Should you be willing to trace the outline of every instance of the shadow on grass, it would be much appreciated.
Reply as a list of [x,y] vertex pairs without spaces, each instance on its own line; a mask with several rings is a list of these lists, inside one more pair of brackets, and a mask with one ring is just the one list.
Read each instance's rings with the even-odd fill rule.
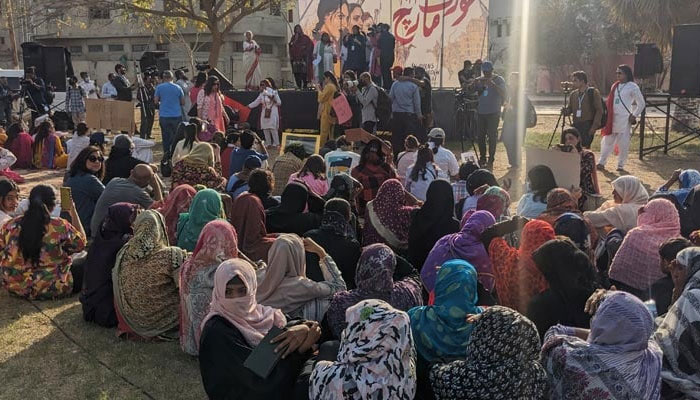
[[[31,303],[22,299],[10,299],[6,293],[0,296],[0,307],[3,311],[0,329],[0,344],[8,356],[0,358],[0,374],[3,378],[3,389],[0,398],[16,399],[20,398],[85,399],[197,399],[206,397],[202,387],[197,360],[183,353],[176,342],[166,343],[138,343],[122,340],[116,337],[114,329],[107,329],[83,322],[81,307],[76,297],[62,300]],[[9,307],[18,309],[16,318],[12,318],[11,312],[4,311]]]

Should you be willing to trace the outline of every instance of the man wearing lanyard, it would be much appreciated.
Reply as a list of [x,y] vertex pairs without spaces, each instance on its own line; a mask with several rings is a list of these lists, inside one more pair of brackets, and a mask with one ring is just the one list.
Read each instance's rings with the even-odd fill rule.
[[608,122],[602,133],[601,153],[597,169],[604,169],[607,160],[617,144],[619,151],[617,171],[624,172],[624,166],[627,160],[632,129],[632,125],[636,124],[639,117],[646,107],[644,96],[635,81],[631,68],[626,65],[620,65],[617,69],[616,73],[618,81],[613,84],[607,101],[608,113]]
[[600,92],[596,88],[588,86],[587,76],[585,72],[581,71],[577,71],[572,74],[572,83],[577,89],[570,94],[568,106],[562,110],[567,115],[573,115],[573,121],[572,125],[577,129],[581,137],[581,146],[589,150],[596,131],[600,127],[603,111]]

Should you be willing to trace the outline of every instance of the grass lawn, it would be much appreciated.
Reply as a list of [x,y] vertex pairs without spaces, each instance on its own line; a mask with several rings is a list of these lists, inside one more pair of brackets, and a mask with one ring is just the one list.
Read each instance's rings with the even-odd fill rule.
[[[114,329],[105,329],[83,322],[81,307],[76,295],[65,300],[33,302],[13,297],[0,289],[0,375],[2,379],[0,399],[200,399],[206,397],[202,386],[196,359],[181,352],[178,343],[137,343],[117,339]],[[641,178],[651,192],[663,184],[676,168],[700,168],[700,141],[694,141],[665,155],[660,152],[639,161],[637,156],[638,136],[634,136],[627,171]],[[525,173],[524,169],[509,171],[503,146],[499,143],[494,172],[499,179],[508,177],[514,179],[511,194],[514,204],[519,197]],[[39,183],[51,183],[59,187],[64,171],[21,171],[27,182],[22,185],[22,195],[26,197],[31,187]],[[527,133],[525,145],[543,147],[548,143],[556,117],[540,117],[538,125]],[[614,171],[616,160],[609,160],[609,167],[612,171],[599,174],[601,190],[608,196],[612,190],[609,183],[619,175]],[[460,148],[459,142],[449,142],[447,146],[456,151]],[[600,140],[597,136],[593,149],[598,153]],[[156,123],[155,136],[160,139]],[[156,151],[156,158],[160,158],[160,151]]]

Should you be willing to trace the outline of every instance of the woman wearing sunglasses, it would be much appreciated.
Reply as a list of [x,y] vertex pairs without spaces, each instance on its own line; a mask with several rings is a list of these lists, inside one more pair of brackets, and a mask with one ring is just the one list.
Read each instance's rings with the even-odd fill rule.
[[76,205],[77,212],[82,224],[86,229],[87,238],[91,236],[90,227],[90,222],[94,213],[95,205],[104,190],[104,186],[101,181],[104,175],[104,158],[99,148],[94,146],[89,146],[82,150],[70,166],[69,177],[64,185],[70,187],[72,195]]

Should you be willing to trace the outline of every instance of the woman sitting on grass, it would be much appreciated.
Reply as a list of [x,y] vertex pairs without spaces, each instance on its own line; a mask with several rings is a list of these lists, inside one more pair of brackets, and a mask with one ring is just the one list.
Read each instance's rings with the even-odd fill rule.
[[73,203],[68,211],[73,224],[61,218],[52,217],[50,213],[56,205],[56,195],[53,187],[46,185],[37,185],[31,190],[29,198],[29,207],[24,214],[7,222],[0,231],[0,273],[3,285],[10,293],[30,299],[47,299],[56,298],[79,292],[82,285],[83,266],[71,261],[71,255],[83,250],[86,244],[85,233]]

